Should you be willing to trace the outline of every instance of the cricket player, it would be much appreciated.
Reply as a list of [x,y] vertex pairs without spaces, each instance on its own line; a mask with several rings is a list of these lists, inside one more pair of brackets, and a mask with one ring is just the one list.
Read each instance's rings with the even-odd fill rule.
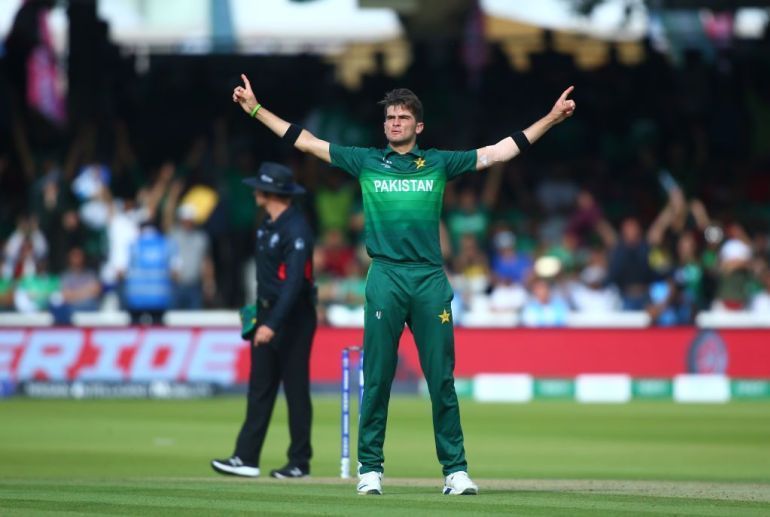
[[387,93],[381,103],[384,107],[384,133],[388,143],[385,148],[346,147],[319,139],[310,132],[282,119],[265,108],[257,101],[247,76],[241,75],[243,85],[234,89],[232,99],[247,113],[296,148],[344,170],[359,180],[363,195],[366,248],[373,261],[367,275],[364,338],[364,376],[366,381],[359,422],[358,460],[358,494],[382,495],[383,448],[391,386],[396,371],[398,343],[406,323],[414,336],[431,399],[436,451],[445,478],[443,493],[450,495],[476,495],[479,487],[468,476],[458,402],[454,387],[454,337],[450,302],[454,294],[444,272],[439,243],[439,222],[446,182],[464,174],[485,169],[496,163],[508,161],[523,152],[555,125],[572,116],[576,107],[574,100],[568,99],[572,85],[563,92],[547,115],[522,131],[516,131],[493,145],[469,151],[445,151],[419,148],[416,139],[424,130],[422,102],[409,89],[396,89]]

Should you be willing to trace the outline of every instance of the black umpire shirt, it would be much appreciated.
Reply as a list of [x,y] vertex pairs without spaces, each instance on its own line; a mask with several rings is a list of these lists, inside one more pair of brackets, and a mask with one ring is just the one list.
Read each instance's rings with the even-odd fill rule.
[[266,314],[265,318],[259,318],[261,323],[276,331],[285,323],[291,311],[298,303],[304,301],[313,307],[315,295],[312,264],[314,241],[310,227],[300,210],[292,204],[274,221],[268,217],[259,228],[257,232],[257,302],[260,314]]

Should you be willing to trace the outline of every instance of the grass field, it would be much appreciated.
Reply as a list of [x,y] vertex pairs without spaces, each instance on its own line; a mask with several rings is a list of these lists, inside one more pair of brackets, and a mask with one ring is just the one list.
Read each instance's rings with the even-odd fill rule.
[[[368,515],[510,514],[525,515],[770,515],[770,407],[763,403],[733,403],[725,405],[677,405],[670,402],[638,402],[626,405],[580,405],[573,402],[543,402],[521,405],[483,405],[463,400],[462,411],[470,473],[482,488],[480,497],[449,497],[440,495],[442,481],[434,450],[428,401],[417,398],[393,398],[386,444],[385,496],[379,498],[356,496],[352,480],[339,480],[339,406],[335,397],[315,398],[313,477],[299,482],[223,478],[210,470],[209,459],[229,455],[245,408],[240,398],[179,401],[51,401],[12,399],[0,400],[0,515],[37,515],[48,512],[64,515],[103,514],[145,515],[257,513],[261,514]],[[284,463],[288,437],[284,403],[279,401],[260,465],[266,471]]]

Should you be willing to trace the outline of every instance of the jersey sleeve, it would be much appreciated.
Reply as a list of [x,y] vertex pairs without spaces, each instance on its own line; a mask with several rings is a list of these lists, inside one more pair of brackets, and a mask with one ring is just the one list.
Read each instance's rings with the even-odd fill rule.
[[363,166],[367,149],[359,147],[340,146],[332,143],[330,147],[331,164],[345,171],[355,177],[359,177]]
[[476,171],[477,155],[476,149],[469,151],[438,151],[439,155],[444,163],[447,179],[453,179],[468,172]]

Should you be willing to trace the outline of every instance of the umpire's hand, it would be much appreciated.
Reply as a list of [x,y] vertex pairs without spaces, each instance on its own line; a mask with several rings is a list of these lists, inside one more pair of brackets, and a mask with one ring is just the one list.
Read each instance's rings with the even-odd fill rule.
[[254,342],[254,346],[259,346],[266,343],[270,342],[276,333],[269,327],[265,325],[260,325],[255,333]]

